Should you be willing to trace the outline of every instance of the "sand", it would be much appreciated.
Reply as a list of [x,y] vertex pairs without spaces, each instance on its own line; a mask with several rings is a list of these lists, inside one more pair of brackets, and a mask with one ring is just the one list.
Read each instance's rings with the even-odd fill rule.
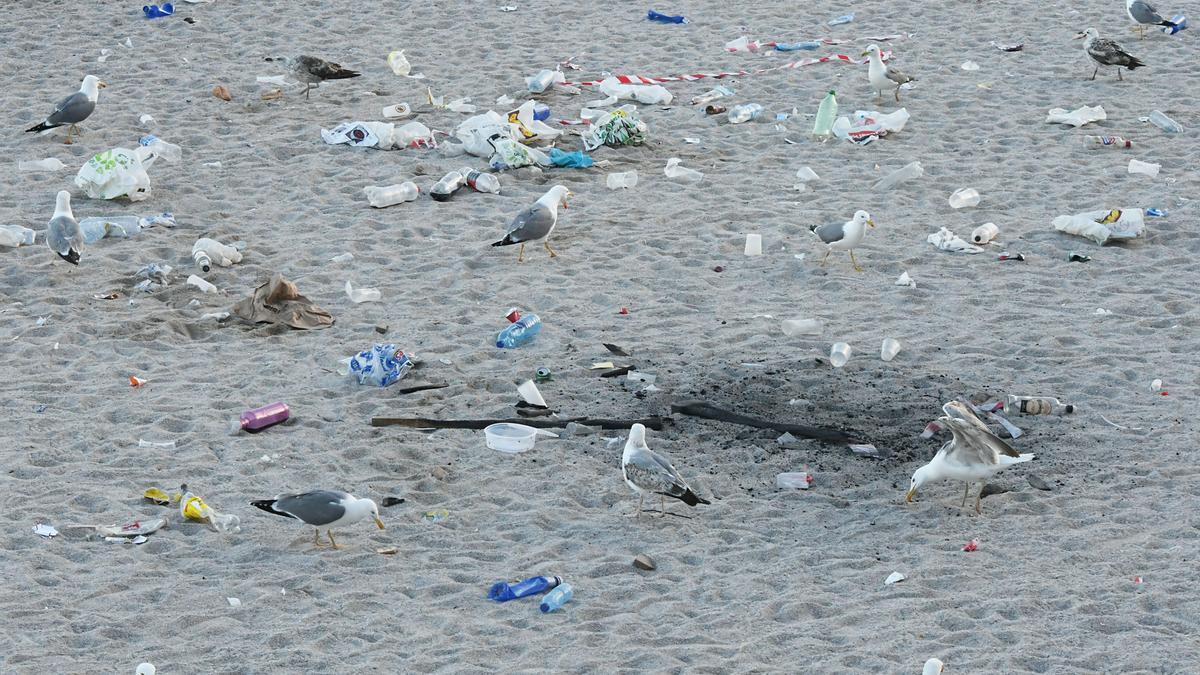
[[[90,246],[77,269],[38,246],[0,250],[0,340],[5,346],[0,513],[2,673],[126,672],[149,660],[163,673],[482,672],[918,672],[926,657],[941,657],[950,673],[1193,672],[1197,658],[1196,528],[1197,254],[1197,126],[1193,31],[1136,41],[1119,2],[753,3],[681,2],[654,8],[693,18],[685,27],[646,23],[643,5],[519,2],[514,13],[476,2],[450,7],[337,0],[300,13],[290,2],[179,4],[178,16],[146,22],[134,5],[11,3],[4,12],[1,105],[8,115],[0,222],[44,228],[59,189],[73,190],[76,216],[174,212],[179,225]],[[720,124],[686,102],[714,82],[670,83],[672,106],[641,106],[651,139],[642,147],[598,150],[607,167],[503,173],[501,196],[468,193],[373,211],[360,189],[412,179],[425,190],[447,170],[484,161],[421,150],[385,152],[322,144],[319,130],[433,93],[490,102],[522,90],[525,76],[573,55],[588,80],[607,72],[664,75],[773,65],[814,54],[726,54],[721,46],[738,37],[788,40],[912,33],[885,46],[919,83],[902,100],[913,117],[903,132],[866,147],[809,141],[810,119],[826,89],[837,89],[843,111],[877,108],[863,66],[833,63],[724,81],[744,100],[796,116],[783,123]],[[695,397],[760,417],[853,429],[892,456],[878,461],[815,442],[780,447],[777,433],[683,418],[648,437],[713,504],[632,520],[636,499],[619,477],[621,430],[572,435],[516,457],[486,450],[481,432],[371,428],[371,416],[514,417],[515,386],[541,366],[556,374],[540,391],[560,414],[624,418],[667,413],[671,401]],[[1013,417],[1027,433],[1013,444],[1038,459],[997,476],[981,517],[958,507],[961,485],[942,483],[903,504],[909,477],[944,441],[917,437],[947,399],[1005,393],[1052,395],[1080,406],[1070,417]],[[248,501],[318,486],[407,501],[384,511],[385,532],[365,522],[338,532],[344,551],[313,550],[311,528],[252,509]],[[86,200],[70,179],[93,153],[134,145],[147,130],[183,148],[183,161],[153,166],[151,198],[135,204]],[[227,308],[277,271],[337,318],[331,329],[304,333],[199,318]],[[1105,248],[1052,230],[1052,217],[1098,208],[1164,207],[1141,240]],[[551,241],[560,255],[492,248],[513,215],[557,183],[575,193]],[[268,102],[254,77],[280,73],[263,58],[303,52],[337,61],[365,75]],[[393,389],[360,388],[338,374],[339,360],[383,338],[419,355],[423,365]],[[109,83],[79,143],[24,133],[90,72]],[[490,583],[556,573],[573,583],[576,598],[556,614],[540,615],[533,599],[498,605],[485,599]],[[243,527],[225,536],[140,499],[143,489],[186,484]],[[860,207],[879,223],[857,252],[861,274],[839,253],[824,270],[808,224],[847,220]],[[1091,25],[1120,40],[1150,67],[1093,81],[1074,32]],[[222,291],[204,296],[184,283],[198,236],[245,242],[245,261],[204,275]],[[173,514],[173,523],[140,547],[85,539],[77,528]],[[1003,245],[974,256],[937,252],[924,238],[944,225],[964,237],[982,222],[996,222]],[[530,348],[502,352],[491,344],[512,305],[540,314],[545,330]],[[229,418],[276,399],[291,405],[293,420],[257,435],[227,436]],[[612,359],[658,375],[650,395],[587,370],[591,362]],[[1077,130],[1044,123],[1049,108],[1101,104],[1109,119]],[[176,267],[166,290],[133,292],[136,270],[154,261]],[[870,189],[879,176],[918,159],[926,176],[883,194]],[[778,322],[808,316],[826,322],[822,336],[786,338]],[[816,477],[809,491],[778,491],[774,475],[807,467]],[[696,185],[669,182],[661,172],[670,156],[706,174]],[[1134,150],[1090,149],[1080,137],[1103,132],[1135,140]],[[565,118],[599,94],[538,96]],[[617,194],[604,187],[605,173],[633,169],[642,176],[637,188]],[[1189,130],[1173,137],[1137,119],[1160,108]],[[425,81],[394,76],[384,58],[401,47]],[[70,165],[60,173],[18,173],[16,161],[50,157]],[[354,305],[344,294],[345,281],[380,289],[383,301]],[[978,207],[953,211],[946,197],[968,185],[984,196]],[[845,369],[829,367],[828,348],[841,339],[855,348]],[[447,131],[467,116],[439,110],[417,120]],[[1126,173],[1130,157],[1163,164],[1157,179]],[[822,177],[803,193],[792,190],[796,169],[809,165]],[[763,235],[764,256],[741,255],[746,233]],[[447,388],[401,396],[399,385],[446,381]],[[892,363],[877,358],[885,336],[904,345]],[[38,519],[64,531],[48,542],[29,532]],[[653,573],[630,566],[638,552],[658,561]],[[1000,53],[990,41],[1026,43],[1022,53]],[[621,344],[633,358],[613,359],[600,343]],[[865,40],[816,52],[859,54]],[[138,448],[138,439],[176,442],[176,449]],[[830,29],[823,22],[851,10],[856,21]],[[1002,249],[1025,253],[1024,264],[995,260]],[[230,103],[209,94],[220,83],[234,94]],[[1067,263],[1071,249],[1091,255],[1091,263]],[[1051,484],[1049,493],[1031,488],[1030,473]],[[440,508],[451,515],[435,524],[422,515]],[[907,270],[916,289],[892,283]]]

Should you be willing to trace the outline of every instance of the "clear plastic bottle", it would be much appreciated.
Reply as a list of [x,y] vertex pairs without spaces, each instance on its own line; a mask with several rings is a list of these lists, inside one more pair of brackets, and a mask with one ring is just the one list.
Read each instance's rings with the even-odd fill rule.
[[875,189],[884,190],[890,189],[903,182],[923,176],[924,172],[922,167],[919,161],[914,161],[894,171],[883,178],[874,185]]
[[1184,131],[1184,127],[1158,110],[1154,110],[1149,116],[1149,121],[1168,133],[1180,133]]
[[1133,147],[1132,141],[1123,138],[1119,136],[1108,136],[1088,135],[1084,137],[1085,143],[1089,145],[1097,145],[1103,147],[1111,147],[1128,149]]
[[41,160],[19,161],[18,166],[19,170],[28,172],[41,171],[59,171],[67,166],[56,158],[47,158]]
[[820,103],[816,116],[813,129],[813,135],[819,137],[827,137],[831,135],[832,131],[832,127],[836,119],[838,106],[834,90],[830,90]]
[[112,237],[128,237],[137,234],[141,228],[141,219],[136,216],[119,216],[115,217],[90,217],[79,221],[80,228],[84,235],[85,243],[91,244],[107,236]]
[[573,589],[571,585],[567,583],[562,583],[555,588],[543,597],[540,606],[541,613],[549,613],[561,607],[573,598]]
[[467,186],[471,187],[478,192],[485,193],[500,194],[500,182],[498,178],[495,174],[481,172],[481,171],[468,168],[463,168],[458,171],[463,176]]
[[449,200],[452,195],[465,184],[465,177],[458,171],[450,171],[432,187],[430,189],[430,197],[436,201],[443,202]]
[[541,323],[540,318],[534,314],[527,314],[522,316],[499,333],[496,340],[496,347],[501,348],[517,348],[532,341],[540,333]]
[[792,337],[800,335],[819,335],[823,330],[823,322],[813,319],[792,319],[782,321],[781,327],[783,332],[787,336]]
[[212,266],[211,258],[203,248],[193,248],[192,256],[195,263],[201,270],[201,271],[206,273],[210,271]]
[[1040,397],[1008,395],[1005,400],[1004,407],[1005,413],[1010,414],[1017,412],[1036,415],[1053,414],[1057,415],[1073,413],[1075,409],[1074,405],[1061,403],[1056,397]]
[[737,124],[756,119],[763,113],[764,109],[760,104],[754,103],[748,103],[735,106],[728,111],[727,116],[730,123]]
[[17,247],[21,245],[31,245],[34,243],[36,234],[32,229],[17,225],[0,225],[0,246]]
[[420,192],[419,186],[407,180],[406,182],[389,186],[369,186],[362,189],[372,207],[377,208],[383,208],[417,199]]
[[608,174],[606,178],[606,184],[608,188],[613,190],[625,188],[631,188],[636,186],[638,182],[638,175],[636,170],[632,170],[627,172],[620,172]]
[[551,590],[562,584],[562,578],[555,576],[538,576],[525,579],[524,581],[511,583],[500,581],[492,585],[488,593],[489,599],[499,602],[505,602],[511,600],[541,593]]

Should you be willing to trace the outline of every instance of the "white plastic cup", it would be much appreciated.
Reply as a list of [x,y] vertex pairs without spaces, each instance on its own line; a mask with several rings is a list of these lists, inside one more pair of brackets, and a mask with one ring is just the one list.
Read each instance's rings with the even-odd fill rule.
[[952,208],[959,209],[966,207],[973,207],[979,204],[981,197],[977,190],[973,188],[962,188],[954,192],[949,198],[949,204]]
[[757,256],[762,254],[762,240],[760,234],[747,234],[744,251],[745,256]]
[[836,368],[842,368],[848,361],[852,352],[851,348],[847,343],[839,342],[832,345],[830,352],[830,357],[831,365]]
[[627,172],[620,172],[608,174],[606,181],[607,187],[614,190],[624,188],[631,188],[636,186],[638,182],[638,175],[636,170],[632,170]]
[[892,361],[901,348],[900,342],[890,337],[883,340],[881,348],[881,359],[886,362]]
[[781,324],[782,331],[787,336],[792,337],[800,335],[819,335],[823,330],[823,325],[821,321],[813,319],[794,319],[790,320],[784,320]]
[[972,241],[976,244],[982,245],[988,243],[997,237],[999,232],[998,227],[993,223],[985,223],[975,229],[972,233]]
[[1161,167],[1159,164],[1143,162],[1135,159],[1131,159],[1128,168],[1128,173],[1133,174],[1143,174],[1152,177],[1157,176]]

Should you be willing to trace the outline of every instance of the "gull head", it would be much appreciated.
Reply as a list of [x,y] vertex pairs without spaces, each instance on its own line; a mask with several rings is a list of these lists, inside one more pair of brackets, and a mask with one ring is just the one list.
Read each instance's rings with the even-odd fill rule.
[[641,423],[636,423],[631,426],[627,441],[627,445],[641,446],[645,446],[645,435],[646,429]]
[[377,504],[371,499],[358,499],[355,505],[362,509],[365,513],[370,515],[379,529],[385,529],[385,526],[379,515],[379,509]]
[[551,203],[554,203],[556,207],[559,206],[563,207],[564,209],[568,208],[568,198],[573,197],[573,195],[565,186],[559,185],[554,185],[547,194],[547,196],[554,195],[553,197],[550,197]]
[[872,44],[871,43],[861,55],[864,56],[881,57],[881,51],[878,45]]
[[1085,30],[1078,33],[1074,36],[1074,39],[1086,39],[1090,40],[1094,39],[1098,37],[1098,31],[1094,28],[1090,27]]
[[923,667],[922,675],[938,675],[943,672],[944,666],[943,662],[936,658],[930,658],[925,663]]
[[107,87],[106,83],[102,82],[97,76],[91,75],[86,75],[83,79],[80,91],[84,93],[88,98],[94,100],[98,95],[98,90]]
[[912,476],[909,488],[905,494],[906,502],[911,503],[922,485],[935,478],[933,470],[928,464],[917,469]]
[[864,210],[858,210],[853,217],[853,222],[860,226],[867,225],[873,228],[875,227],[875,223],[869,214],[869,213]]
[[56,198],[55,216],[72,216],[71,205],[71,193],[65,190],[62,190],[57,193]]

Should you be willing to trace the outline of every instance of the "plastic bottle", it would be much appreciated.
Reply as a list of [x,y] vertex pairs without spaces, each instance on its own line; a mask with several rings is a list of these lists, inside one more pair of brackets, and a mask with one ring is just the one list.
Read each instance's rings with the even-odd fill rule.
[[195,275],[189,275],[185,283],[197,287],[202,293],[218,293],[219,289],[214,285],[202,278]]
[[874,185],[875,189],[884,190],[890,189],[903,182],[909,180],[923,176],[923,168],[919,161],[914,161],[897,170],[886,176]]
[[244,430],[248,432],[256,432],[265,428],[284,421],[290,417],[290,410],[286,403],[280,402],[276,402],[246,411],[232,421],[231,428],[232,433]]
[[971,236],[973,243],[980,245],[989,243],[998,236],[999,232],[998,226],[993,223],[986,223],[974,229]]
[[738,124],[758,118],[763,112],[764,108],[760,104],[754,103],[749,103],[745,104],[739,104],[728,111],[727,117],[730,123],[734,124]]
[[784,334],[789,337],[801,335],[819,335],[823,330],[823,325],[821,321],[813,319],[794,319],[782,321],[781,328]]
[[147,19],[152,19],[164,17],[172,15],[174,11],[173,7],[171,3],[164,3],[161,8],[157,5],[153,5],[143,6],[142,9]]
[[0,225],[0,246],[17,247],[21,245],[31,245],[34,243],[36,234],[34,230],[18,225]]
[[830,361],[834,368],[842,368],[849,360],[852,351],[850,346],[847,343],[839,342],[832,345],[830,353]]
[[172,162],[181,160],[181,149],[179,146],[166,142],[154,135],[147,135],[139,139],[139,144],[150,149],[156,155]]
[[712,89],[691,99],[691,105],[706,104],[721,98],[734,95],[734,90],[723,86],[717,86]]
[[1184,127],[1158,110],[1154,110],[1149,116],[1149,121],[1168,133],[1180,133],[1184,131]]
[[136,216],[119,216],[115,217],[89,217],[78,222],[84,235],[85,243],[94,243],[105,237],[128,237],[137,234],[141,228],[141,219]]
[[388,186],[369,186],[362,189],[372,207],[377,208],[383,208],[417,199],[420,192],[419,187],[411,181]]
[[496,347],[501,348],[517,348],[530,342],[540,333],[541,323],[540,318],[534,314],[528,314],[518,319],[499,333],[496,340]]
[[852,22],[854,19],[855,14],[851,13],[849,14],[840,16],[835,18],[828,21],[828,25],[833,26],[845,24]]
[[1084,137],[1085,143],[1089,145],[1098,145],[1104,147],[1112,147],[1129,149],[1133,147],[1132,141],[1123,138],[1119,136],[1104,136],[1088,135]]
[[464,178],[466,185],[474,189],[478,192],[485,193],[500,194],[500,182],[497,176],[491,173],[484,173],[478,170],[467,168],[462,168],[459,172]]
[[1017,412],[1036,415],[1053,414],[1057,415],[1073,413],[1076,406],[1061,403],[1057,398],[1049,397],[1039,397],[1008,395],[1005,400],[1004,407],[1005,413],[1010,414]]
[[459,171],[450,171],[432,187],[430,189],[430,197],[436,201],[443,202],[449,200],[452,195],[465,184],[465,178]]
[[549,119],[551,111],[550,107],[543,103],[537,102],[534,106],[534,112],[533,119],[536,121],[544,121]]
[[561,578],[557,576],[537,576],[523,580],[525,581],[511,583],[500,581],[492,585],[488,592],[489,599],[499,602],[503,602],[545,592],[555,588],[563,583]]
[[196,265],[200,268],[202,272],[206,273],[210,271],[212,266],[212,262],[210,257],[204,249],[194,247],[192,254],[193,259]]
[[636,170],[632,170],[627,172],[620,172],[608,174],[606,181],[607,187],[614,190],[624,188],[631,188],[636,186],[638,182],[638,175]]
[[820,103],[816,116],[812,133],[818,137],[829,137],[832,132],[832,127],[836,119],[837,113],[837,102],[834,90],[830,90]]
[[573,598],[573,589],[571,585],[563,582],[543,597],[540,606],[541,613],[549,613],[561,607]]
[[19,161],[18,165],[19,171],[59,171],[67,166],[56,158],[47,158],[41,160]]
[[527,79],[527,84],[528,90],[532,93],[543,93],[555,83],[565,81],[565,77],[561,71],[553,70],[542,70]]

